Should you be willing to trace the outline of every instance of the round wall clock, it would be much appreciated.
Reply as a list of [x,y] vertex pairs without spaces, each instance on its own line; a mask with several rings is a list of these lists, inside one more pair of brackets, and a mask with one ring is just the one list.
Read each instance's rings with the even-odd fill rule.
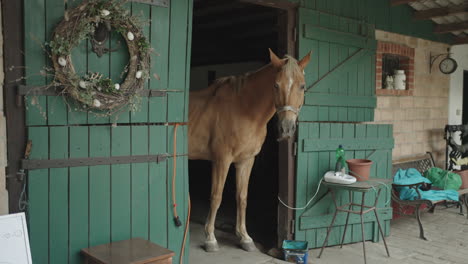
[[446,74],[450,74],[454,72],[457,68],[457,62],[453,59],[449,57],[445,57],[447,58],[442,59],[439,65],[439,68],[442,73]]

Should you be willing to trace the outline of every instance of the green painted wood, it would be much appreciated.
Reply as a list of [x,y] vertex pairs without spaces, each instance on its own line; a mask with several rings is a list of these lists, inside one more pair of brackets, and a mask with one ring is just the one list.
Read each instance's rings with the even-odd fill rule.
[[[298,202],[296,206],[300,206],[311,198],[315,192],[319,182],[327,171],[333,170],[336,162],[335,150],[339,144],[343,145],[346,151],[346,159],[371,157],[374,162],[371,171],[372,175],[378,175],[378,177],[387,178],[391,177],[388,165],[391,160],[391,150],[394,146],[391,132],[391,126],[385,125],[357,124],[325,123],[317,123],[299,122],[298,137],[297,173],[296,198]],[[316,198],[306,210],[296,212],[296,221],[295,238],[307,239],[310,247],[320,247],[324,242],[328,226],[335,211],[335,206],[326,188],[321,187]],[[350,226],[344,243],[360,242],[362,237],[359,217],[353,216],[350,220]],[[330,234],[328,245],[335,245],[340,243],[344,229],[345,214],[340,214],[337,219],[337,224]],[[375,220],[371,215],[366,215],[365,231],[366,239],[376,241],[380,239],[379,235],[375,233],[376,229]],[[390,195],[386,190],[382,190],[378,205],[383,209],[382,222],[391,218],[391,209],[388,202]],[[350,202],[347,192],[339,191],[336,194],[338,205]],[[373,204],[376,193],[370,191],[366,196],[366,204]],[[353,202],[361,203],[361,193],[353,194]]]
[[303,8],[299,9],[299,51],[299,56],[303,56],[311,49],[315,52],[310,66],[306,68],[306,81],[308,88],[305,98],[305,105],[311,105],[311,109],[305,106],[305,111],[301,111],[299,121],[345,121],[352,122],[373,121],[373,110],[376,105],[374,86],[375,81],[372,75],[374,66],[376,43],[373,25],[369,24],[364,21],[338,16],[341,6],[335,2],[331,3],[321,2],[325,5],[315,10]]
[[[171,197],[172,163],[163,162],[133,165],[126,164],[56,169],[46,170],[36,170],[29,172],[31,214],[29,218],[31,237],[31,246],[35,263],[83,263],[79,250],[86,247],[137,236],[149,239],[174,251],[179,254],[183,236],[183,227],[175,227],[172,220]],[[147,98],[149,104],[143,104],[139,113],[131,114],[125,111],[109,118],[97,116],[82,110],[79,105],[70,100],[60,106],[61,97],[27,97],[27,125],[45,127],[31,127],[29,131],[34,141],[33,156],[37,158],[62,157],[98,157],[172,153],[173,126],[153,125],[149,126],[145,123],[183,122],[187,120],[188,91],[190,60],[192,4],[182,2],[173,4],[168,8],[132,3],[126,4],[135,13],[142,13],[148,21],[144,29],[155,51],[152,57],[152,77],[146,88],[168,90],[168,96]],[[125,45],[117,51],[99,58],[92,52],[89,42],[83,41],[72,52],[74,67],[81,76],[89,70],[101,72],[117,81],[121,79],[120,72],[128,60]],[[49,39],[45,34],[53,30],[56,22],[62,20],[64,4],[61,0],[29,0],[24,3],[32,17],[25,19],[25,30],[40,33],[39,44]],[[187,125],[178,127],[177,151],[180,155],[177,160],[176,196],[180,218],[184,224],[187,216],[188,186],[187,149]],[[47,64],[45,54],[35,50],[35,46],[25,43],[30,49],[26,51],[27,70],[39,72]],[[47,78],[36,74],[26,83],[37,85],[47,84]],[[121,37],[113,31],[109,47],[116,47]],[[73,8],[82,1],[67,1],[67,8]],[[188,262],[188,248],[187,244],[184,261]],[[58,226],[54,230],[48,226]],[[178,264],[178,256],[173,261]]]
[[[143,163],[141,164],[131,164],[131,184],[132,188],[131,193],[131,212],[132,216],[131,220],[132,226],[132,237],[142,237],[146,239],[149,239],[148,224],[149,213],[148,210],[148,173],[149,169],[148,164]],[[149,148],[148,135],[149,131],[147,126],[133,126],[131,129],[132,155],[148,155]]]
[[[112,241],[117,241],[131,238],[131,187],[131,164],[118,164],[116,165],[111,165],[111,235]],[[131,155],[131,131],[129,126],[120,126],[112,128],[111,153],[112,156],[126,156]]]
[[329,29],[306,24],[305,27],[304,35],[306,38],[310,38],[322,41],[326,41],[340,44],[352,46],[360,48],[375,49],[376,47],[376,39],[369,38],[346,32],[342,32]]
[[[354,96],[340,95],[336,95],[332,97],[328,94],[315,93],[312,95],[305,98],[305,104],[310,105],[316,105],[337,106],[341,106],[346,105],[351,107],[355,107],[376,108],[376,96]],[[338,107],[334,109],[338,112]]]
[[[150,240],[164,247],[168,247],[168,235],[166,231],[167,230],[168,220],[168,207],[167,209],[168,200],[166,182],[166,175],[168,175],[168,171],[166,162],[154,163],[149,164],[149,208],[150,212],[149,235]],[[150,140],[149,145],[149,154],[156,155],[167,151],[166,141],[167,137],[167,128],[164,126],[150,126],[149,135]]]
[[[46,56],[42,50],[42,46],[45,41],[46,32],[45,31],[44,21],[46,20],[45,9],[45,0],[37,0],[33,1],[24,1],[24,17],[25,55],[25,65],[28,65],[25,69],[26,81],[26,85],[38,85],[36,86],[46,85],[46,77],[40,72],[43,72],[46,61]],[[27,96],[25,102],[27,111],[25,116],[27,125],[45,125],[47,122],[47,98],[44,96]]]
[[[371,138],[362,138],[352,139],[346,140],[346,147],[350,149],[357,150],[380,149],[390,149],[394,147],[394,142],[393,138]],[[304,147],[303,152],[329,151],[334,151],[343,139],[341,138],[325,139],[322,138],[318,139],[304,139]]]
[[[63,98],[54,96],[47,96],[47,120],[49,125],[63,125],[67,124],[67,106]],[[65,8],[65,3],[61,0],[46,0],[46,19],[45,23],[46,29],[46,40],[52,39],[53,32],[55,27],[62,19]],[[49,83],[53,80],[53,75],[46,76],[46,82]],[[52,62],[49,60],[47,60],[47,67],[52,67]]]
[[[70,177],[69,182],[69,216],[69,263],[74,264],[79,264],[83,262],[82,258],[80,254],[80,250],[89,246],[88,236],[89,232],[89,192],[88,185],[89,187],[88,167],[76,167],[74,168],[69,168],[70,172],[69,173]],[[79,158],[88,157],[89,151],[89,131],[88,127],[80,126],[72,126],[70,129],[70,158]]]
[[[110,231],[111,227],[110,216],[110,165],[102,165],[100,166],[93,166],[89,168],[89,242],[90,246],[109,243],[111,238]],[[105,157],[110,155],[110,148],[111,128],[106,126],[92,126],[89,131],[90,157]]]
[[[28,207],[29,237],[31,248],[31,252],[34,263],[48,263],[49,261],[49,205],[49,175],[47,169],[42,169],[28,172],[28,187],[29,203]],[[47,127],[30,127],[28,130],[28,138],[33,141],[34,146],[32,149],[30,157],[32,159],[48,159],[49,136]]]
[[[148,122],[148,97],[141,97],[139,103],[138,110],[130,114],[130,118],[132,122]],[[151,7],[146,4],[136,3],[132,3],[132,15],[136,15],[142,19],[142,21],[147,21],[151,18],[150,15]],[[150,24],[146,23],[142,28],[144,33],[149,39],[151,38],[150,29]],[[144,85],[143,89],[149,89],[149,81]]]
[[[56,263],[60,264],[68,262],[68,230],[69,226],[68,211],[68,168],[55,168],[49,170],[49,226],[54,228],[49,229],[49,245],[50,243],[49,254],[50,258],[48,263]],[[67,127],[50,127],[50,138],[54,140],[50,140],[50,159],[63,159],[68,158],[68,141],[69,133]]]
[[[168,86],[169,45],[169,28],[170,30],[169,21],[170,23],[169,16],[170,9],[161,7],[153,6],[151,9],[151,16],[153,18],[151,25],[151,45],[154,50],[154,52],[158,56],[152,56],[151,61],[152,65],[150,77],[150,89],[167,90]],[[167,97],[153,97],[149,99],[149,122],[167,122]]]

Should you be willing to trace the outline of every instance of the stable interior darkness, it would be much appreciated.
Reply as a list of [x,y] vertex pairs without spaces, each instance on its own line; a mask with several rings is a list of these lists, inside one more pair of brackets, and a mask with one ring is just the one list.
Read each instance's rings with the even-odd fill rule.
[[[204,88],[213,80],[222,76],[238,74],[257,69],[269,62],[268,48],[272,49],[277,55],[282,57],[285,53],[278,50],[281,45],[278,26],[279,16],[284,14],[282,10],[233,1],[217,0],[194,0],[191,66],[191,90]],[[255,242],[261,243],[263,248],[268,249],[276,246],[277,237],[278,151],[276,116],[268,124],[268,130],[267,137],[260,153],[257,155],[250,179],[247,212],[247,230]],[[204,224],[209,209],[211,186],[211,163],[207,161],[195,161],[189,160],[189,171],[190,193],[192,201],[192,221]],[[231,164],[223,194],[223,200],[217,215],[216,228],[225,231],[235,233],[236,210],[235,187],[235,168]]]

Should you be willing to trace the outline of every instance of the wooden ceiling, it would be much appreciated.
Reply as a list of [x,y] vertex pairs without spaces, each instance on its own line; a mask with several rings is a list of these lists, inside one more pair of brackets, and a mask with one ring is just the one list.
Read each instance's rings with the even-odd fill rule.
[[268,57],[268,48],[276,49],[278,40],[278,16],[280,11],[277,9],[230,0],[194,0],[192,36],[192,66],[249,61],[265,61]]
[[434,28],[434,33],[439,34],[450,33],[455,36],[454,44],[468,44],[468,0],[391,0],[392,6],[407,4],[411,6],[415,11],[412,17],[416,20],[431,20],[438,25]]

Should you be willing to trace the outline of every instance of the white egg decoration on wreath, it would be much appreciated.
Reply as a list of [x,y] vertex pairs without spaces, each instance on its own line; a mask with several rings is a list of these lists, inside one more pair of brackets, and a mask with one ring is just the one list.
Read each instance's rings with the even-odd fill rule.
[[129,31],[127,34],[127,39],[131,41],[134,40],[134,34],[133,33]]
[[94,107],[100,107],[101,106],[101,102],[97,99],[94,99],[93,104]]
[[60,66],[65,67],[67,64],[67,62],[65,58],[63,57],[59,57],[58,59],[58,63]]
[[119,90],[120,88],[120,84],[116,83],[114,86],[115,90]]
[[137,71],[135,76],[138,80],[139,79],[142,77],[142,71]]
[[83,89],[86,89],[87,87],[87,83],[85,81],[81,80],[80,82],[79,80],[79,87]]
[[101,11],[101,16],[105,17],[109,15],[110,13],[110,11],[105,9]]

